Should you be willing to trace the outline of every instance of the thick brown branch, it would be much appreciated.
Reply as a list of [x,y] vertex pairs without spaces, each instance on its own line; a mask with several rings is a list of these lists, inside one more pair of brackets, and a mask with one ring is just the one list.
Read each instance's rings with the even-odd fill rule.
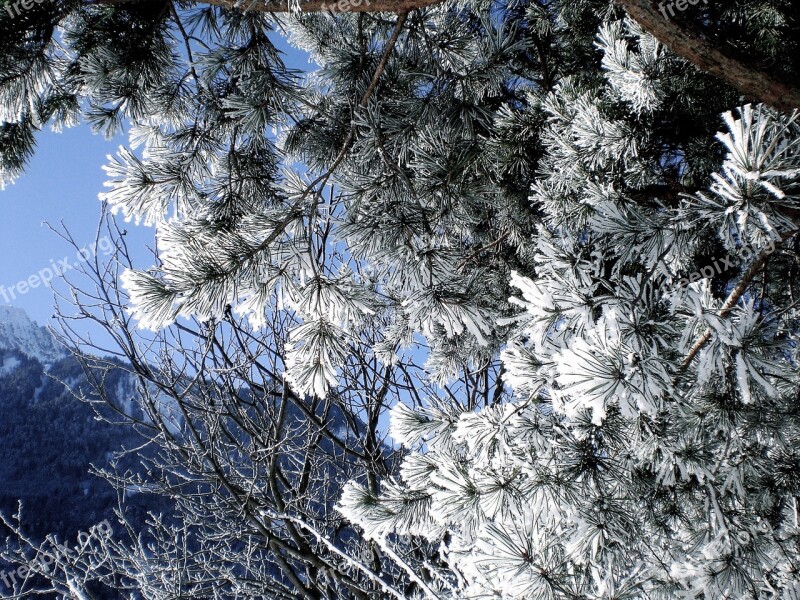
[[773,78],[741,60],[732,57],[710,43],[699,31],[687,28],[667,18],[657,9],[651,0],[615,0],[618,5],[622,6],[639,25],[675,53],[694,64],[697,68],[718,78],[740,91],[750,99],[756,100],[780,110],[788,112],[800,107],[800,88],[788,85]]
[[[344,12],[390,12],[400,14],[406,13],[412,10],[434,5],[442,2],[444,0],[299,0],[300,12],[306,13],[319,12],[330,12],[334,14]],[[254,11],[270,13],[282,13],[291,12],[293,8],[291,0],[190,0],[199,4],[207,4],[245,11]],[[137,0],[96,0],[96,4],[123,4],[133,2]]]

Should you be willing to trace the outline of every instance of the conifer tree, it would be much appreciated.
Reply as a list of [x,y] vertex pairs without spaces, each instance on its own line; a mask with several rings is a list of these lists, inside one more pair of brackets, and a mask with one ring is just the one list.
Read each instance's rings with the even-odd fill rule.
[[[397,8],[397,12],[302,12],[303,3],[279,17],[271,5],[138,2],[46,4],[13,19],[0,15],[4,56],[0,60],[0,170],[5,180],[19,176],[33,147],[34,132],[46,123],[68,126],[82,117],[107,134],[130,125],[130,144],[110,160],[104,202],[123,217],[155,228],[159,254],[152,268],[128,268],[116,283],[140,327],[180,328],[186,319],[250,328],[280,345],[282,376],[295,396],[333,403],[343,390],[358,389],[349,363],[355,355],[386,370],[377,414],[393,399],[390,430],[403,462],[378,472],[368,461],[337,493],[339,514],[358,526],[372,558],[367,596],[425,598],[794,598],[800,595],[797,328],[800,129],[798,112],[800,8],[786,0],[736,0],[676,5],[664,14],[649,0],[540,0],[497,2],[464,0]],[[280,31],[316,65],[305,79],[285,68],[272,40]],[[327,552],[360,552],[323,537],[313,541]],[[356,572],[364,556],[348,555]],[[343,583],[339,594],[359,594]]]

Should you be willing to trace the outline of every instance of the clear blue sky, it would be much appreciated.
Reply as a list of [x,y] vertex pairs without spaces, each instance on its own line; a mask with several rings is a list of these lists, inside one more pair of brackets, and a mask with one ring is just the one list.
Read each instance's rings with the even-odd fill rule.
[[[101,209],[97,194],[104,190],[105,174],[101,167],[106,161],[106,155],[113,154],[124,138],[108,141],[101,136],[93,135],[87,126],[81,125],[58,134],[43,130],[38,136],[37,150],[26,173],[13,184],[0,191],[0,287],[0,304],[8,303],[26,310],[30,316],[43,325],[52,314],[53,297],[52,290],[40,284],[33,290],[18,286],[18,282],[26,280],[69,256],[71,263],[77,262],[75,252],[43,223],[48,222],[57,227],[62,221],[80,244],[91,244],[94,240]],[[144,240],[149,232],[141,228],[136,237]]]
[[[53,294],[51,289],[40,284],[31,290],[19,284],[68,257],[72,263],[76,262],[75,251],[45,226],[44,221],[57,227],[62,221],[80,244],[91,244],[95,238],[101,207],[97,194],[104,191],[105,173],[102,169],[108,154],[114,154],[118,146],[127,143],[126,134],[108,142],[102,135],[93,135],[88,125],[82,124],[57,134],[48,129],[38,133],[36,153],[24,175],[13,184],[0,191],[0,287],[0,304],[9,304],[22,308],[42,326],[52,317]],[[144,246],[152,242],[152,230],[129,224],[127,242],[136,250],[137,267],[146,268],[151,264]],[[307,71],[311,69],[305,54],[291,48],[277,35],[272,35],[273,41],[286,52],[285,60],[290,67]]]

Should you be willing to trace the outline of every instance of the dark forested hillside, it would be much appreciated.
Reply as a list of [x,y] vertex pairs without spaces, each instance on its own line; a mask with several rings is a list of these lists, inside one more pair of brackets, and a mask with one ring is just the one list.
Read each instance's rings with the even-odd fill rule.
[[[114,360],[91,358],[83,362],[54,344],[51,334],[30,321],[24,312],[0,306],[0,408],[3,414],[0,423],[0,509],[8,519],[17,512],[18,502],[22,502],[22,529],[38,544],[50,536],[74,546],[77,536],[108,520],[116,529],[115,540],[124,544],[129,541],[114,512],[120,500],[110,482],[90,472],[94,468],[141,474],[142,486],[149,488],[158,459],[155,445],[149,444],[130,426],[99,418],[95,410],[110,418],[109,405],[115,406],[141,424],[149,422],[141,408],[142,394],[128,365]],[[294,464],[303,459],[301,449],[278,456],[278,464],[288,475],[285,485],[295,488],[317,486],[313,494],[312,510],[325,513],[336,499],[337,470],[353,462],[326,438],[317,441],[320,451],[341,461],[339,467],[331,459],[317,466],[324,475],[318,481],[306,481],[295,473]],[[127,521],[148,536],[147,513],[158,513],[167,522],[190,527],[168,494],[149,493],[126,485],[121,507]],[[349,422],[338,406],[325,411],[321,404],[311,401],[306,409],[317,419],[361,451],[366,425],[357,418]],[[112,599],[132,597],[123,589],[126,583],[87,582],[94,598]],[[309,419],[296,405],[287,404],[281,417],[289,431],[309,428]],[[17,572],[0,557],[0,592],[3,584],[2,574]],[[86,399],[98,399],[96,387],[101,378],[105,401],[90,405]],[[270,578],[282,579],[280,569],[265,559]],[[258,402],[257,394],[246,388],[239,391],[246,402]],[[169,400],[155,393],[165,414],[170,412]],[[12,534],[0,521],[0,540]],[[120,453],[122,448],[136,450],[130,453]],[[239,442],[248,443],[246,434]]]
[[[105,519],[113,518],[113,510],[117,503],[117,494],[107,482],[89,472],[92,465],[105,468],[122,447],[134,447],[141,444],[141,439],[134,431],[98,420],[92,407],[75,398],[74,392],[91,393],[89,383],[78,361],[54,344],[48,332],[29,321],[22,311],[0,307],[0,454],[0,510],[8,517],[16,513],[21,501],[23,527],[37,539],[51,534],[69,540]],[[131,401],[135,393],[131,376],[121,368],[108,372],[105,386],[124,404]],[[135,469],[135,459],[129,457],[121,463]]]

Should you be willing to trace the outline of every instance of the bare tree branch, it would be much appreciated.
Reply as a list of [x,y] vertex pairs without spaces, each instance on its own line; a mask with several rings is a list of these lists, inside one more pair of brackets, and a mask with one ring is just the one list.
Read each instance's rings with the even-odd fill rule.
[[[776,248],[768,247],[760,252],[743,275],[737,284],[729,294],[724,303],[716,315],[720,317],[727,315],[734,308],[745,292],[753,279],[761,270],[764,266],[768,258]],[[682,371],[686,369],[704,346],[709,342],[713,334],[713,330],[709,327],[696,341],[684,358],[680,367]],[[793,231],[775,242],[776,246],[782,243],[797,232]]]

